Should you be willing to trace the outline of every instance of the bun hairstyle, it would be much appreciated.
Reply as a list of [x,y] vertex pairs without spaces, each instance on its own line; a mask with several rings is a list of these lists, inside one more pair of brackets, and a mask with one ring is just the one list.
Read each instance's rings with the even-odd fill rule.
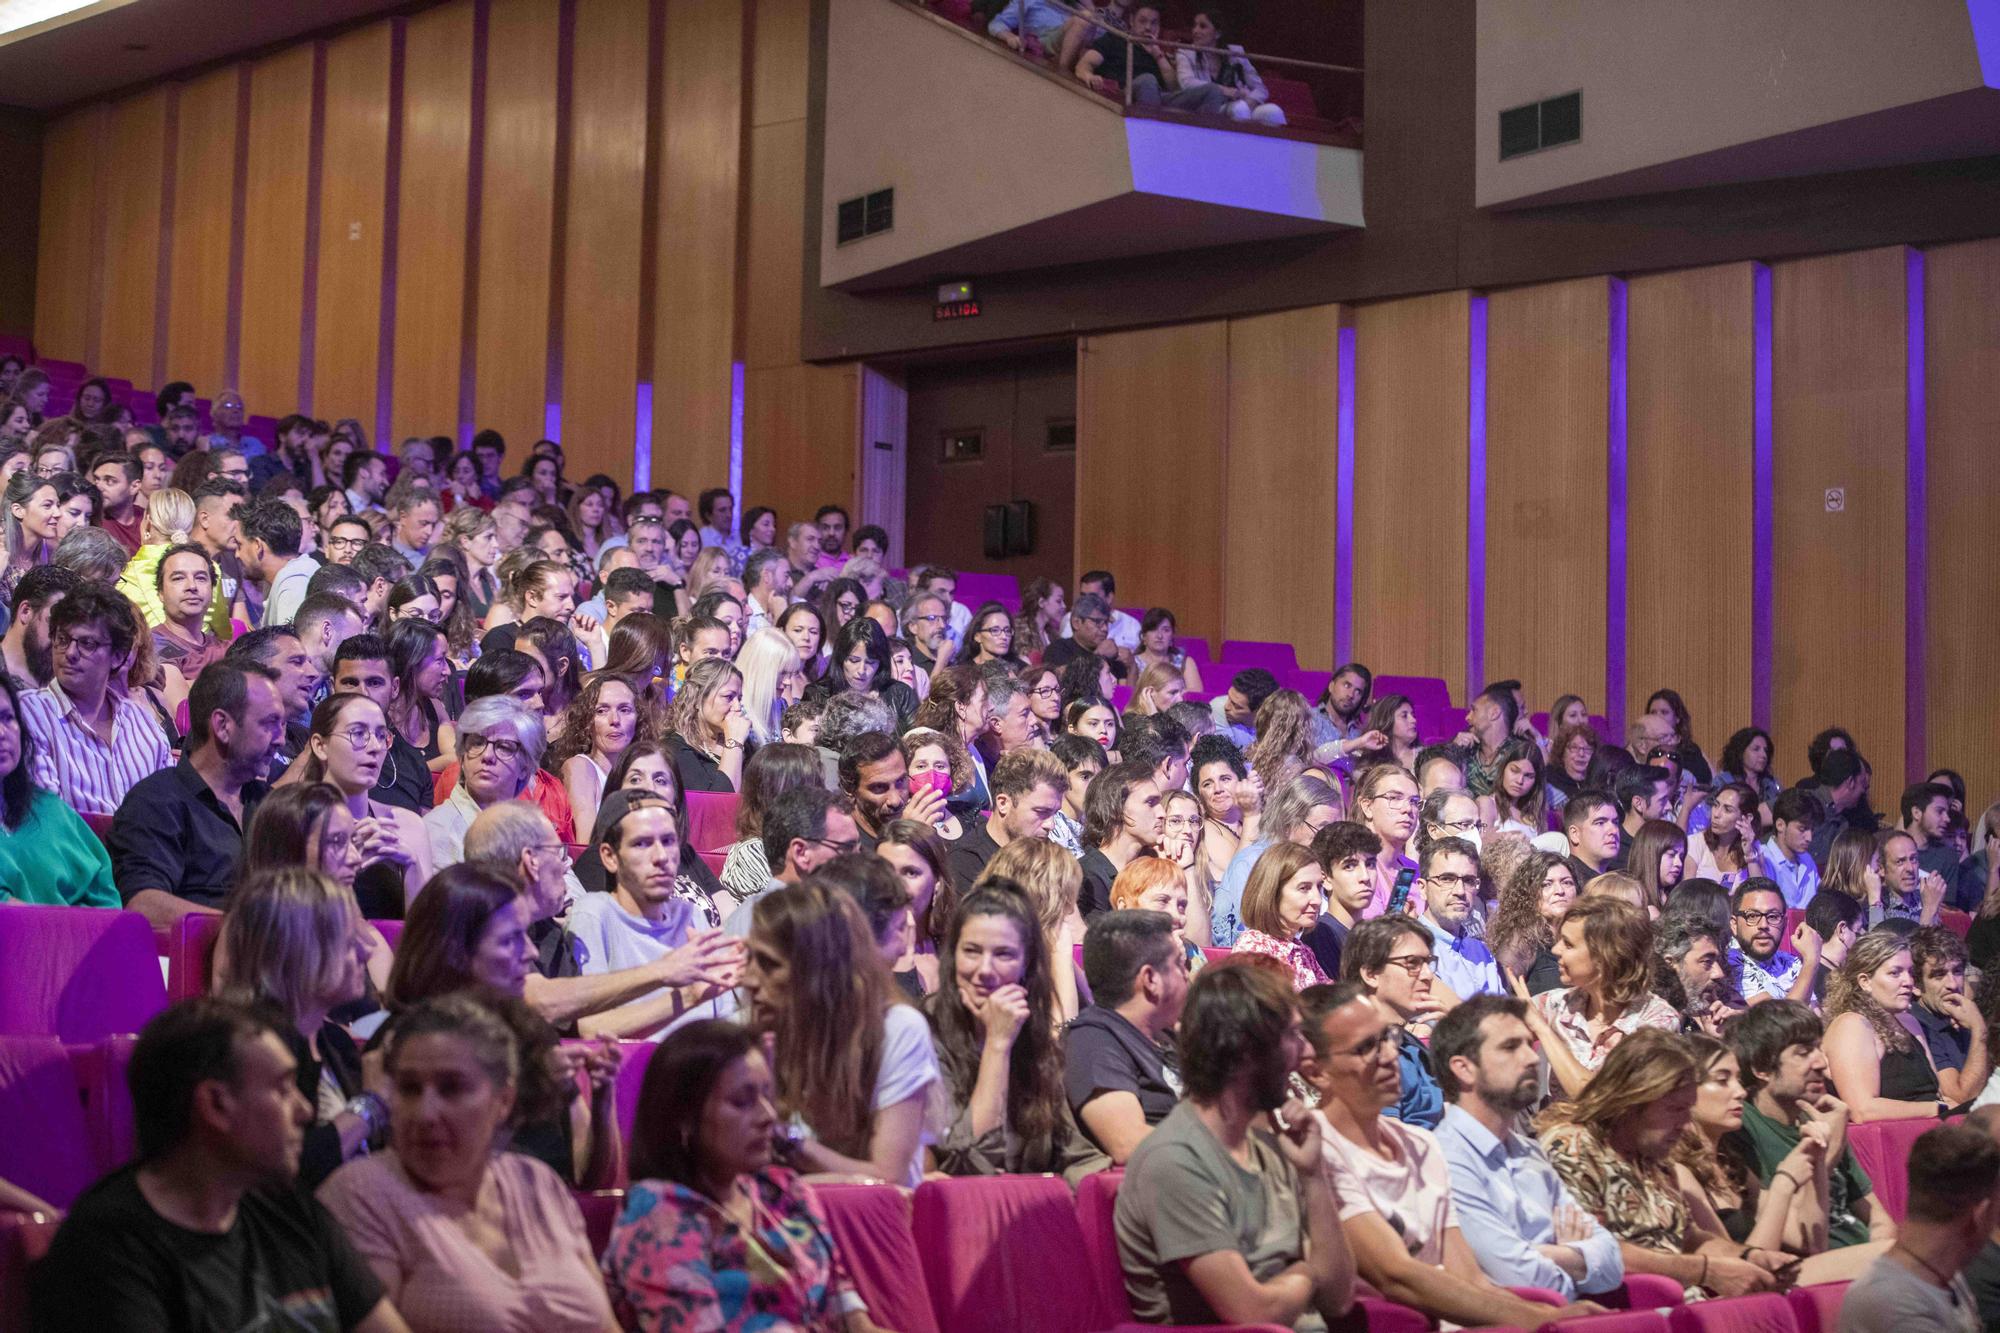
[[189,541],[196,514],[195,502],[187,491],[165,486],[148,498],[146,505],[145,526],[156,539],[172,546],[184,545]]

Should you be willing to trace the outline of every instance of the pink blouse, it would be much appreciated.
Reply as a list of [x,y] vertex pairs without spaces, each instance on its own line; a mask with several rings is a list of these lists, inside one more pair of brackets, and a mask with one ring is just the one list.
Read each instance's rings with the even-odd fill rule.
[[602,1333],[616,1324],[578,1206],[560,1178],[544,1162],[506,1151],[492,1157],[485,1188],[496,1192],[518,1273],[506,1273],[469,1239],[459,1225],[460,1207],[418,1187],[391,1152],[354,1161],[332,1174],[317,1196],[341,1223],[349,1239],[384,1284],[387,1296],[415,1333]]
[[1291,971],[1295,988],[1299,990],[1329,981],[1313,952],[1305,945],[1295,940],[1282,940],[1259,931],[1245,929],[1237,938],[1232,947],[1232,952],[1256,953],[1274,957],[1285,963]]

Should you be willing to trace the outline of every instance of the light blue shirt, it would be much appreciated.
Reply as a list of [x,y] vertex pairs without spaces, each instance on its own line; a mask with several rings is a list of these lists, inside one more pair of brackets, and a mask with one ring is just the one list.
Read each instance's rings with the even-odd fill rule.
[[1271,839],[1259,839],[1241,848],[1230,861],[1212,902],[1212,943],[1215,948],[1230,948],[1244,928],[1240,916],[1242,896],[1249,877],[1258,859],[1273,844]]
[[1003,33],[1030,34],[1039,35],[1062,27],[1070,17],[1068,13],[1045,0],[1011,0],[995,16],[989,24],[989,35],[999,38]]
[[1437,975],[1462,999],[1469,999],[1479,993],[1504,994],[1508,993],[1498,969],[1496,960],[1484,942],[1475,938],[1468,932],[1455,938],[1427,916],[1421,919],[1433,939]]
[[1801,854],[1797,861],[1788,860],[1773,836],[1767,839],[1758,849],[1764,874],[1777,883],[1788,908],[1804,910],[1818,891],[1820,873],[1809,851]]
[[1227,738],[1240,749],[1246,748],[1255,738],[1254,728],[1233,724],[1227,719],[1225,707],[1226,695],[1216,695],[1211,701],[1211,714],[1217,733]]
[[[1448,1163],[1454,1204],[1460,1228],[1487,1278],[1502,1286],[1533,1286],[1554,1290],[1570,1301],[1580,1293],[1603,1293],[1623,1282],[1623,1264],[1619,1240],[1579,1207],[1533,1139],[1515,1132],[1501,1139],[1458,1106],[1449,1105],[1434,1133]],[[1558,1208],[1568,1205],[1589,1222],[1593,1233],[1581,1241],[1565,1242],[1583,1257],[1584,1279],[1576,1281],[1534,1247],[1556,1243],[1554,1217]]]

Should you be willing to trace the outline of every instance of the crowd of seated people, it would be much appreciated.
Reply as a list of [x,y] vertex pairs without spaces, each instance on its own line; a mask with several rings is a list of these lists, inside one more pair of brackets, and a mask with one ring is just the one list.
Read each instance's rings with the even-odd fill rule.
[[[1478,692],[1456,737],[1419,737],[1410,705],[1346,662],[1315,700],[1265,671],[1196,661],[1169,610],[1118,611],[1112,573],[1031,587],[1020,608],[961,605],[943,567],[891,577],[888,535],[832,506],[790,528],[719,489],[685,497],[566,479],[560,445],[541,441],[511,478],[496,434],[375,452],[358,429],[288,418],[269,444],[245,434],[235,398],[205,438],[175,401],[159,434],[64,416],[32,447],[2,445],[9,621],[0,648],[0,902],[134,910],[164,933],[192,915],[221,918],[206,993],[155,1020],[132,1063],[140,1158],[79,1200],[33,1287],[50,1326],[176,1327],[167,1309],[295,1299],[327,1327],[743,1327],[749,1311],[855,1330],[873,1326],[806,1181],[1125,1170],[1115,1221],[1129,1298],[1140,1318],[1297,1324],[1348,1311],[1357,1280],[1437,1321],[1530,1325],[1518,1286],[1551,1289],[1581,1314],[1634,1273],[1720,1296],[1887,1272],[1900,1233],[1847,1144],[1849,1127],[2000,1103],[1988,1028],[2000,1005],[2000,805],[1969,808],[1957,773],[1937,769],[1876,814],[1868,759],[1839,727],[1813,738],[1802,781],[1783,785],[1768,734],[1747,727],[1710,763],[1678,693],[1663,689],[1617,745],[1566,695],[1539,732],[1511,680]],[[593,1254],[569,1191],[634,1181],[609,1250]],[[616,1113],[620,1042],[656,1043],[629,1143]],[[734,800],[734,824],[699,848],[690,800]],[[8,407],[41,432],[30,375]]]

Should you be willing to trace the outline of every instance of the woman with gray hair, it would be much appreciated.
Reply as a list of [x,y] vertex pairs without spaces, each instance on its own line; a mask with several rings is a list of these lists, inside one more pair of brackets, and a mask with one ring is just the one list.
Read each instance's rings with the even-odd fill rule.
[[1341,818],[1342,803],[1339,791],[1320,779],[1302,775],[1285,782],[1265,801],[1257,839],[1243,846],[1231,860],[1215,892],[1211,911],[1213,947],[1230,948],[1243,928],[1240,912],[1243,893],[1257,861],[1269,847],[1285,841],[1308,847],[1321,828]]
[[430,844],[432,869],[441,869],[464,860],[464,835],[475,817],[490,805],[524,796],[546,750],[546,734],[541,717],[511,696],[497,695],[473,700],[458,718],[457,755],[460,766],[457,784],[449,797],[422,818]]

